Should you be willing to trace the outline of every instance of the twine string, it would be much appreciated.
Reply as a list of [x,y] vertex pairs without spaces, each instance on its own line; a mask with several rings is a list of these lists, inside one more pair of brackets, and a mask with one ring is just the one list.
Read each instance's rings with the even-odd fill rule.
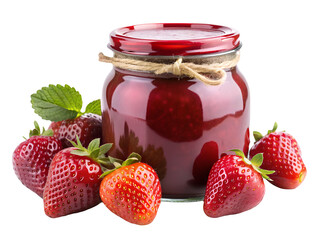
[[224,61],[220,63],[215,62],[208,64],[197,64],[190,62],[183,62],[182,57],[178,58],[174,63],[166,64],[168,63],[159,63],[131,58],[119,57],[110,57],[106,56],[102,53],[99,54],[99,61],[112,64],[116,67],[123,69],[152,72],[156,74],[171,73],[177,76],[185,75],[191,78],[195,78],[207,84],[212,85],[220,85],[225,81],[226,77],[226,73],[225,69],[233,67],[237,65],[240,56],[238,52],[234,56],[231,60]]

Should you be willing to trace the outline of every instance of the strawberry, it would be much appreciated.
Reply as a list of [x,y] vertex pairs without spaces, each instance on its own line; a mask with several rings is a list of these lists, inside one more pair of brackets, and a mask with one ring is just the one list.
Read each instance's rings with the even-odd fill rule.
[[19,179],[23,184],[41,197],[42,197],[44,188],[46,181],[50,164],[55,154],[59,152],[62,148],[62,145],[60,141],[52,136],[52,130],[45,131],[44,128],[41,134],[40,128],[37,122],[34,122],[35,128],[34,130],[30,131],[29,138],[20,144],[15,150],[13,154],[13,164],[14,170],[16,174]]
[[56,122],[52,122],[49,127],[49,129],[52,129],[55,137],[61,140],[64,148],[72,146],[72,145],[68,140],[76,141],[76,136],[78,136],[81,142],[84,147],[88,147],[89,143],[96,138],[101,138],[102,130],[102,123],[101,116],[96,114],[88,113],[78,117],[74,119],[70,119]]
[[73,142],[72,143],[74,147],[64,149],[55,155],[50,166],[47,181],[44,190],[43,198],[44,204],[44,212],[50,217],[54,218],[86,210],[102,202],[99,196],[99,188],[101,181],[100,176],[102,173],[101,165],[105,164],[105,153],[111,148],[112,144],[105,144],[99,147],[100,139],[94,139],[89,145],[87,149],[82,146],[78,137],[77,139],[77,144]]
[[262,167],[266,169],[272,169],[276,171],[270,176],[273,180],[271,183],[276,186],[281,188],[288,189],[293,189],[299,186],[305,178],[307,171],[306,167],[302,159],[301,154],[301,150],[296,140],[289,134],[285,132],[276,132],[277,127],[277,123],[275,123],[273,129],[268,131],[268,135],[264,136],[260,133],[255,131],[254,135],[256,142],[250,150],[249,154],[250,158],[259,153],[263,153],[264,159]]
[[34,111],[41,117],[46,120],[50,120],[52,122],[48,129],[53,129],[54,136],[61,140],[64,148],[73,146],[68,140],[76,141],[76,134],[79,138],[82,146],[87,147],[92,140],[96,138],[101,138],[102,133],[101,104],[100,100],[93,101],[87,105],[84,112],[81,111],[82,107],[82,98],[79,92],[67,85],[63,86],[59,85],[50,85],[39,90],[35,93],[31,95],[31,101]]
[[260,167],[263,161],[262,154],[258,154],[253,157],[251,161],[248,160],[240,150],[231,150],[235,151],[236,155],[225,155],[214,164],[210,172],[208,179],[205,195],[203,208],[206,215],[214,218],[232,214],[240,213],[248,210],[258,205],[264,197],[265,187],[262,177],[268,179],[270,178],[267,175],[274,172],[261,169]]
[[104,177],[100,186],[100,197],[107,208],[115,214],[129,222],[140,225],[145,225],[151,223],[154,219],[157,213],[161,200],[161,188],[159,179],[153,168],[144,163],[138,162],[140,159],[140,155],[133,153],[121,165],[109,156],[112,161],[115,162],[117,167],[113,170],[105,172],[101,177]]

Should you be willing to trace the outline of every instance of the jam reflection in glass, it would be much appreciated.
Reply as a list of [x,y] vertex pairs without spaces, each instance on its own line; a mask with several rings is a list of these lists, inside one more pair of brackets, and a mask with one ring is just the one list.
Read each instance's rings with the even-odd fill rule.
[[143,161],[151,165],[157,172],[161,181],[162,193],[163,198],[177,199],[200,198],[204,196],[206,181],[211,167],[215,161],[232,149],[242,149],[247,155],[249,142],[249,94],[246,82],[235,66],[234,68],[227,70],[227,80],[219,86],[209,86],[195,79],[179,78],[170,74],[155,75],[150,73],[130,71],[114,68],[107,78],[103,89],[102,106],[103,130],[103,142],[113,142],[114,146],[109,153],[112,156],[124,159],[132,152],[137,152],[142,155]]

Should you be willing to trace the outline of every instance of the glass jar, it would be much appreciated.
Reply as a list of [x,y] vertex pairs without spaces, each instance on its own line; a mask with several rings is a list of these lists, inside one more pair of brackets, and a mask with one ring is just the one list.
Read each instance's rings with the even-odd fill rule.
[[[236,66],[225,69],[227,79],[220,85],[209,85],[189,76],[177,76],[171,73],[156,74],[148,71],[140,71],[115,67],[108,76],[103,87],[102,103],[103,143],[111,142],[115,144],[108,154],[124,160],[131,152],[138,152],[142,157],[142,161],[147,163],[155,169],[161,181],[162,197],[174,201],[183,201],[200,200],[204,196],[207,177],[214,162],[232,149],[240,149],[248,154],[249,136],[250,101],[247,83],[238,68]],[[219,62],[228,60],[238,53],[241,46],[239,39],[239,33],[230,28],[221,26],[205,24],[143,24],[117,29],[111,33],[109,48],[113,50],[117,57],[136,59],[153,62],[171,63],[182,57],[183,61],[198,63],[209,61]]]

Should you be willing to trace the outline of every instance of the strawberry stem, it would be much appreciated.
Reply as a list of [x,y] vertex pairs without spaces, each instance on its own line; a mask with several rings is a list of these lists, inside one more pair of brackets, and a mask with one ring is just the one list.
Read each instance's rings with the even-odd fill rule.
[[260,132],[254,131],[253,130],[253,135],[256,143],[258,141],[264,137]]
[[247,159],[242,151],[238,149],[234,149],[230,151],[236,152],[235,153],[236,155],[242,158],[243,161],[247,164],[252,166],[254,170],[261,174],[262,177],[270,181],[272,181],[272,180],[268,175],[272,174],[276,171],[261,169],[260,166],[262,165],[263,161],[263,154],[261,153],[259,153],[253,156],[253,157],[251,160]]
[[[36,122],[38,121],[34,121],[34,124],[35,128],[31,130],[30,130],[29,134],[29,138],[33,136],[53,136],[53,130],[51,129],[46,130],[43,126],[42,131],[41,133],[41,131],[38,123]],[[26,139],[25,136],[24,139]]]
[[276,131],[278,126],[277,123],[278,122],[275,122],[273,127],[272,130],[268,130],[268,133],[266,134],[268,134],[272,133]]
[[128,166],[130,165],[141,161],[141,156],[137,153],[134,152],[130,154],[125,161],[109,156],[108,155],[109,162],[113,164],[113,168],[112,169],[106,168],[104,172],[100,177],[101,178],[102,178],[114,171],[122,167]]
[[76,136],[77,142],[76,144],[73,140],[69,140],[72,145],[76,148],[75,150],[71,151],[71,154],[90,157],[92,160],[100,164],[101,167],[104,168],[107,166],[110,166],[110,163],[108,159],[105,155],[111,148],[113,144],[111,143],[107,143],[103,145],[100,146],[100,138],[93,139],[90,143],[89,142],[88,148],[83,147],[80,141],[78,136]]
[[[257,131],[253,131],[253,135],[256,143],[258,141],[264,137],[264,135],[263,135],[259,132]],[[268,130],[267,134],[265,136],[276,131],[278,127],[278,126],[277,122],[275,122],[272,129],[270,130]]]

